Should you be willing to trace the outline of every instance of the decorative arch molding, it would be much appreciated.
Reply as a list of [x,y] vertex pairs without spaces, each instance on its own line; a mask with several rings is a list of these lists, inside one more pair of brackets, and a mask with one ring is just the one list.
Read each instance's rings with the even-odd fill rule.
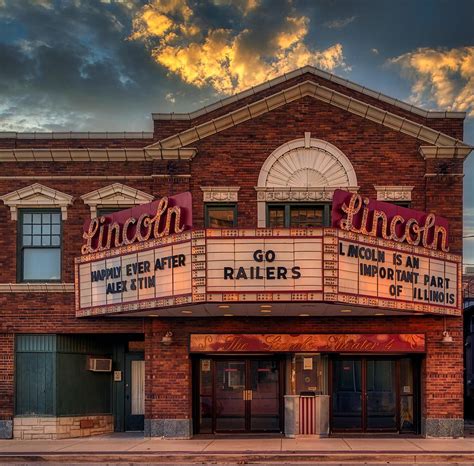
[[310,133],[306,132],[305,137],[288,142],[275,149],[268,157],[262,166],[258,179],[257,191],[258,215],[258,227],[266,227],[266,202],[320,202],[331,201],[335,190],[341,188],[356,193],[358,189],[356,173],[350,161],[344,153],[329,142],[311,137]]
[[139,190],[130,187],[120,183],[115,183],[80,196],[86,205],[90,206],[91,218],[95,218],[97,215],[97,209],[107,207],[123,207],[123,209],[129,208],[131,206],[147,203],[153,201],[154,196]]
[[18,209],[23,208],[60,208],[62,220],[67,220],[67,207],[73,203],[73,196],[43,185],[35,183],[31,185],[12,192],[0,197],[4,204],[10,208],[11,214],[11,220],[16,221],[18,217]]
[[274,150],[266,160],[261,168],[258,180],[258,187],[269,187],[282,188],[295,187],[299,188],[357,186],[357,178],[353,167],[346,155],[335,146],[328,142],[310,137],[310,133],[305,133],[305,138],[297,139],[284,144]]

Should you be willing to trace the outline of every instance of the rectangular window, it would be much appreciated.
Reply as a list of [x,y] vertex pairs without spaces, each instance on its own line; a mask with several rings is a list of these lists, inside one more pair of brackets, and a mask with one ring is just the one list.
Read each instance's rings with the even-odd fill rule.
[[269,206],[268,211],[268,226],[271,228],[285,228],[285,206],[281,205],[282,206]]
[[19,281],[61,281],[61,241],[62,231],[60,210],[20,210],[19,238]]
[[301,203],[299,204],[271,204],[267,205],[267,226],[271,228],[310,227],[315,227],[330,226],[330,204],[307,204]]
[[225,204],[227,205],[219,204],[214,205],[210,204],[205,204],[205,228],[233,228],[237,226],[237,206],[234,204]]
[[400,207],[409,208],[411,208],[411,202],[409,201],[390,201],[390,203]]
[[97,209],[97,217],[103,216],[107,216],[120,211],[126,210],[132,208],[129,206],[125,206],[121,207],[102,207]]

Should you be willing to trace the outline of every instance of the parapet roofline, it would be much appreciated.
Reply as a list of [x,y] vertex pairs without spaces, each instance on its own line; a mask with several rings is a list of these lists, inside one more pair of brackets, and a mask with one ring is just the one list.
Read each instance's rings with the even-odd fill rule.
[[306,80],[225,114],[187,129],[149,145],[146,149],[173,149],[184,148],[196,142],[276,109],[307,96],[326,103],[391,129],[413,137],[430,145],[451,148],[452,156],[461,156],[465,158],[471,152],[472,148],[464,142],[437,130],[396,114],[351,97],[310,80]]
[[60,140],[75,139],[153,139],[153,132],[109,132],[104,132],[0,132],[0,139],[17,139],[40,140],[47,140],[56,139]]
[[388,96],[380,92],[378,92],[312,66],[308,65],[277,77],[228,97],[222,99],[214,103],[192,112],[188,113],[152,113],[153,120],[191,120],[202,116],[228,105],[268,89],[302,75],[306,73],[309,73],[363,94],[383,102],[397,107],[401,109],[425,118],[433,119],[450,118],[457,119],[466,117],[466,112],[446,111],[429,111]]

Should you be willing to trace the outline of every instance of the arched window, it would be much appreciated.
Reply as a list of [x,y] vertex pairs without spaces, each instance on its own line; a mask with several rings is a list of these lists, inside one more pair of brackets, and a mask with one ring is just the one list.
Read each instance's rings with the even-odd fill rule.
[[351,191],[358,191],[357,179],[353,166],[345,154],[336,147],[328,142],[310,137],[310,133],[305,133],[305,137],[284,144],[271,153],[263,165],[259,174],[257,190],[258,214],[258,227],[297,227],[329,225],[329,214],[330,203],[335,189],[340,188]]

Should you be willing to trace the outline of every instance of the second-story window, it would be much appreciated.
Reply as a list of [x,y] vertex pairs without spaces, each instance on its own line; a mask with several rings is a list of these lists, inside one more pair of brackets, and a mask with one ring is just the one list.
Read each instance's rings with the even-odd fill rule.
[[217,204],[205,204],[205,228],[233,228],[237,226],[237,208],[236,204]]
[[18,249],[19,256],[18,279],[23,282],[34,281],[61,281],[61,239],[62,235],[61,216],[61,211],[57,209],[46,210],[40,209],[21,209],[20,214]]
[[390,201],[388,202],[397,206],[407,208],[411,208],[411,202],[409,201]]
[[97,217],[111,215],[117,212],[129,209],[132,206],[125,206],[121,207],[102,207],[97,209]]
[[318,227],[330,225],[330,204],[307,204],[299,203],[297,204],[267,204],[267,226],[271,228],[277,228]]

